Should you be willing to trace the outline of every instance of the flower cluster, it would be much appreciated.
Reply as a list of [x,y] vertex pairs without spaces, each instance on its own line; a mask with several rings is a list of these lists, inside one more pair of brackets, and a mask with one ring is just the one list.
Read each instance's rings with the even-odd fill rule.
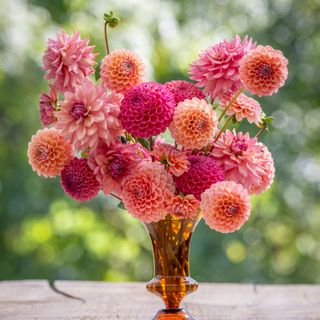
[[[116,196],[132,216],[147,223],[159,221],[169,215],[182,219],[192,219],[202,214],[207,226],[219,232],[235,232],[246,222],[250,214],[250,195],[264,193],[272,184],[275,174],[274,162],[268,148],[258,139],[272,118],[265,115],[259,102],[249,95],[267,96],[275,93],[283,86],[288,74],[287,60],[280,51],[268,46],[257,45],[248,35],[243,39],[238,36],[210,46],[200,54],[199,58],[190,64],[189,76],[195,83],[183,80],[174,80],[163,84],[145,80],[146,69],[141,58],[134,53],[125,49],[110,51],[107,43],[107,53],[100,61],[96,61],[97,55],[87,39],[83,40],[77,32],[69,35],[62,29],[55,38],[49,40],[43,58],[43,66],[48,84],[48,91],[40,94],[39,108],[40,120],[43,128],[34,135],[28,145],[28,157],[31,168],[43,177],[60,177],[62,189],[72,198],[79,201],[86,201],[93,198],[102,190],[105,195]],[[228,127],[245,120],[258,128],[255,136]],[[171,134],[172,144],[165,142],[161,135],[165,131]]]

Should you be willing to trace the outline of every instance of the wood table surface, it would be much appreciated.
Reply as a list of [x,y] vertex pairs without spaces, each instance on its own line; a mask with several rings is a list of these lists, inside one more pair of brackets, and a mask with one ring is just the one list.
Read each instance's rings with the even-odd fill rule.
[[[67,320],[105,320],[109,319],[122,320],[150,320],[157,310],[163,307],[160,299],[147,292],[143,283],[121,283],[70,281],[56,281],[52,286],[45,280],[27,280],[23,281],[0,281],[0,320],[27,320],[31,319],[44,320],[62,319]],[[201,283],[198,291],[185,298],[183,305],[197,320],[234,319],[240,320],[253,319],[293,320],[298,319],[320,319],[320,285],[264,285],[242,284],[227,284],[223,283],[215,284]]]

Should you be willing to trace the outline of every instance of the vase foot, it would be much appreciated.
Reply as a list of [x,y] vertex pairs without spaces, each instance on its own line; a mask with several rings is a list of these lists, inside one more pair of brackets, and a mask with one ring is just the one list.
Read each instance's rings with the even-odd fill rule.
[[194,318],[188,313],[184,310],[182,309],[162,309],[164,310],[159,310],[158,312],[152,320],[197,320]]

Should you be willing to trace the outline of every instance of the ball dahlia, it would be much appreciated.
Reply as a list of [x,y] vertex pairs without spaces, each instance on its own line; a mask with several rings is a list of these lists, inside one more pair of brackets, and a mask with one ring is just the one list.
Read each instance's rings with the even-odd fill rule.
[[214,134],[218,124],[218,120],[215,112],[209,104],[203,99],[194,98],[190,100],[188,99],[179,103],[174,112],[173,120],[169,127],[173,138],[175,139],[177,143],[187,148],[194,149],[192,148],[200,149],[210,143]]
[[60,111],[56,112],[57,121],[54,126],[62,131],[60,132],[70,140],[77,150],[83,150],[87,148],[95,149],[100,139],[108,145],[116,140],[118,135],[122,133],[122,128],[118,119],[119,113],[119,108],[122,96],[111,92],[107,94],[103,87],[94,85],[91,81],[87,81],[76,88],[74,93],[67,93]]
[[175,106],[174,98],[172,94],[164,85],[153,82],[149,82],[147,83],[143,83],[132,88],[125,94],[120,107],[120,119],[124,129],[125,129],[131,134],[137,137],[144,138],[153,136],[164,132],[172,120]]
[[165,171],[165,170],[161,165],[154,162],[143,161],[124,181],[121,194],[124,205],[128,212],[136,218],[145,222],[155,222],[164,218],[167,214],[166,207],[166,203],[172,196],[175,190],[175,187],[171,175]]
[[180,196],[182,195],[175,195],[168,201],[167,206],[167,211],[172,215],[179,218],[186,219],[195,217],[198,214],[200,206],[200,201],[198,200],[192,195]]
[[272,182],[274,174],[274,166],[272,157],[266,146],[256,140],[258,138],[250,138],[248,133],[244,134],[240,132],[231,131],[227,130],[226,132],[222,133],[218,141],[214,145],[214,147],[211,153],[219,165],[223,168],[226,180],[231,180],[241,184],[247,189],[250,194],[256,194],[266,190]]
[[213,158],[209,156],[199,155],[190,155],[188,159],[190,163],[188,171],[179,177],[173,177],[176,184],[177,191],[182,193],[186,195],[189,194],[193,194],[196,199],[200,200],[201,194],[213,184],[220,181],[224,180],[224,176],[223,171],[221,168]]
[[97,180],[93,172],[88,165],[87,159],[83,158],[75,158],[61,171],[61,185],[64,191],[73,198],[79,201],[87,201],[95,197],[98,193],[100,189],[100,184]]
[[62,92],[73,91],[75,86],[80,84],[84,81],[86,77],[94,72],[93,67],[95,64],[94,58],[98,55],[93,53],[94,46],[88,46],[90,39],[82,40],[78,32],[73,33],[72,35],[68,35],[64,30],[61,30],[55,39],[48,39],[48,46],[43,57],[43,67],[46,72],[45,78],[49,80],[53,80],[54,85],[57,89],[57,90]]
[[41,124],[45,127],[50,125],[51,124],[56,121],[54,114],[55,110],[55,106],[57,102],[57,97],[58,93],[55,87],[51,86],[50,85],[50,89],[49,94],[42,92],[40,95],[39,108],[40,120]]
[[215,45],[211,46],[201,53],[199,59],[193,62],[190,66],[189,71],[190,79],[197,81],[197,87],[204,87],[204,92],[213,99],[223,91],[230,90],[237,90],[242,86],[239,74],[239,63],[245,54],[254,48],[255,48],[256,44],[252,42],[252,39],[246,36],[242,42],[238,34],[230,41],[225,40]]
[[124,49],[117,49],[112,52],[104,57],[102,61],[101,68],[101,79],[103,84],[108,88],[118,93],[124,93],[134,86],[143,82],[144,77],[145,73],[145,67],[141,59],[134,53]]
[[230,233],[239,229],[247,220],[250,214],[250,199],[247,190],[243,188],[243,186],[232,181],[222,181],[213,185],[202,194],[200,205],[204,220],[209,227],[219,232],[226,233]]
[[288,75],[288,60],[284,57],[282,52],[274,49],[270,46],[263,46],[259,45],[256,49],[248,53],[240,62],[239,74],[244,87],[250,92],[259,96],[268,96],[277,92],[279,88],[283,86]]
[[55,177],[60,174],[63,168],[72,160],[73,156],[73,152],[71,144],[62,136],[60,134],[56,129],[52,128],[45,128],[42,130],[38,130],[36,134],[32,136],[31,140],[28,145],[28,156],[29,162],[32,168],[38,175],[46,177]]

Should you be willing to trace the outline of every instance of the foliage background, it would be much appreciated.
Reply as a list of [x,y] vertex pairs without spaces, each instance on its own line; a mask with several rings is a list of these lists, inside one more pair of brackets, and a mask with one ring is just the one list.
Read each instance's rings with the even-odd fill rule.
[[111,48],[124,47],[134,50],[146,61],[150,79],[162,82],[172,79],[185,78],[188,65],[202,49],[224,37],[229,38],[236,33],[249,34],[260,43],[269,44],[284,51],[290,62],[290,76],[286,86],[275,96],[260,100],[266,113],[275,117],[270,135],[262,137],[272,150],[277,168],[277,178],[271,190],[252,200],[254,207],[250,221],[241,231],[231,235],[223,235],[210,231],[203,222],[195,233],[192,245],[192,276],[201,281],[238,281],[286,283],[319,283],[320,243],[320,203],[319,199],[320,181],[319,135],[320,125],[320,0],[258,0],[252,1],[204,0],[200,1],[126,0],[93,0],[0,0],[0,249],[0,279],[46,278],[50,279],[125,280],[149,280],[152,275],[152,261],[149,241],[142,226],[125,212],[116,208],[116,202],[101,196],[91,202],[80,205],[65,196],[59,186],[59,180],[45,180],[35,175],[27,163],[26,150],[30,137],[40,126],[38,118],[38,97],[41,90],[47,90],[41,67],[41,59],[47,38],[54,35],[61,26],[70,32],[78,29],[83,37],[88,36],[97,44],[96,52],[104,53],[102,14],[112,8],[121,19],[121,25],[110,34]]

